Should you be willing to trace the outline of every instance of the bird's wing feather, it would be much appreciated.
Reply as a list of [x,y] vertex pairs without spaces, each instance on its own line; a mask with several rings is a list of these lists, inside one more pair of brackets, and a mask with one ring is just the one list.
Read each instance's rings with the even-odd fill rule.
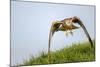
[[83,29],[85,33],[88,38],[89,42],[91,43],[91,47],[93,47],[93,43],[91,38],[86,28],[81,20],[80,19],[78,24],[83,28]]
[[[58,22],[53,22],[50,30],[49,37],[48,50],[48,54],[51,54],[50,53],[50,47],[51,39],[53,35],[55,32],[56,30],[57,32],[57,30],[62,23]],[[49,55],[49,56],[50,56],[51,55]]]

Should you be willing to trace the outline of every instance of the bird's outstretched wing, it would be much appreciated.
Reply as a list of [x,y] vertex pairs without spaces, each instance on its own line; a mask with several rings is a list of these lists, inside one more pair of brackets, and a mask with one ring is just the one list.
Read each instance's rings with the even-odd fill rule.
[[72,22],[77,23],[81,26],[85,33],[91,45],[91,47],[93,47],[93,43],[91,38],[86,28],[83,23],[80,19],[81,18],[79,18],[76,16],[72,18]]
[[86,28],[81,20],[79,20],[78,24],[82,27],[86,35],[87,36],[89,41],[91,45],[91,47],[93,47],[93,43],[91,38]]
[[[59,27],[62,23],[60,21],[56,21],[54,22],[53,22],[50,30],[49,37],[48,50],[48,54],[51,54],[50,53],[50,47],[51,39],[53,35],[58,29]],[[50,56],[51,55],[49,55],[49,56]]]

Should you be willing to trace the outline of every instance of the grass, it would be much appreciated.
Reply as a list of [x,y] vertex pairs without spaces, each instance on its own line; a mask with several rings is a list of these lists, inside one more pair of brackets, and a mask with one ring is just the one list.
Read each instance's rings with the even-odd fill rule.
[[19,66],[23,66],[24,64],[24,66],[33,65],[48,64],[52,64],[65,63],[80,62],[86,62],[95,61],[95,51],[94,46],[92,49],[89,43],[87,42],[80,44],[75,45],[77,44],[75,44],[73,45],[68,47],[68,46],[63,48],[63,49],[58,50],[54,52],[51,52],[51,59],[49,63],[48,60],[48,54],[47,54],[44,52],[41,53],[39,57],[36,57],[32,56],[28,59],[23,62],[24,63]]

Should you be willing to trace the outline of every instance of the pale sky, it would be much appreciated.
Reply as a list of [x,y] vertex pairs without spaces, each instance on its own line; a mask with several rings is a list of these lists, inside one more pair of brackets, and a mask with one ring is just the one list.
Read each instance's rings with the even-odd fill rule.
[[[42,3],[28,2],[12,1],[11,4],[11,65],[16,65],[14,64],[19,63],[23,61],[23,59],[27,59],[31,56],[29,55],[37,55],[42,51],[47,52],[48,44],[48,40],[50,29],[52,22],[52,21],[57,20],[63,20],[63,19],[75,16],[81,17],[80,18],[83,22],[83,23],[86,27],[92,39],[94,39],[95,31],[94,33],[95,16],[94,12],[95,8],[94,6],[88,6],[72,5],[62,4],[58,4]],[[79,43],[84,41],[88,41],[85,34],[81,27],[80,29],[72,31],[74,35],[72,37],[70,34],[67,36],[66,37],[64,32],[56,32],[53,37],[52,40],[51,46],[51,50],[54,50],[52,51],[65,47],[63,46],[69,45],[73,43]]]

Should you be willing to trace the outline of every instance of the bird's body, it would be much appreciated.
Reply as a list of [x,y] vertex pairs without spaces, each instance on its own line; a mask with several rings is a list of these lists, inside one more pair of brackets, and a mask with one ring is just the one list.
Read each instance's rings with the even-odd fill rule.
[[66,18],[66,19],[59,21],[55,21],[53,22],[54,26],[58,29],[55,31],[65,31],[69,30],[78,29],[80,27],[78,27],[74,25],[73,26],[72,18]]

